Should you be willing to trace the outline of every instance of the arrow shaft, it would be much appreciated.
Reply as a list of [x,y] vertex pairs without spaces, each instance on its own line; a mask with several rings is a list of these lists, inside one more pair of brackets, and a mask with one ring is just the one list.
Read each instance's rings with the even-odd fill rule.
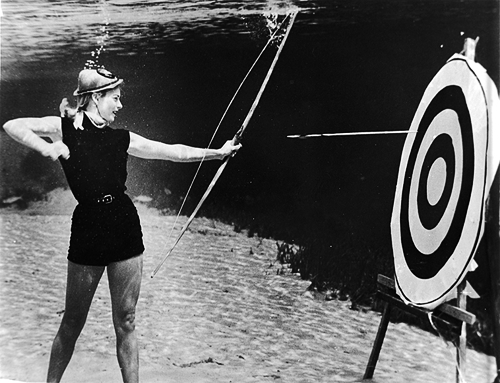
[[323,137],[347,136],[375,135],[396,134],[405,134],[416,133],[416,131],[402,130],[397,131],[377,131],[355,132],[331,133],[307,134],[309,135],[288,135],[287,138],[296,139],[314,138]]

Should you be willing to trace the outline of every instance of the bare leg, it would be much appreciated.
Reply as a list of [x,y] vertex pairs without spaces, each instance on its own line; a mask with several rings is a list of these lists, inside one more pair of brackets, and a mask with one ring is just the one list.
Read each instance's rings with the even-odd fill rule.
[[65,311],[59,330],[54,340],[52,347],[47,378],[47,382],[59,382],[72,356],[76,342],[84,326],[93,297],[101,277],[104,271],[104,267],[96,266],[85,266],[76,264],[68,261],[67,284],[66,290]]
[[112,303],[113,319],[117,341],[117,355],[124,383],[137,383],[139,380],[139,357],[137,340],[135,330],[135,311],[140,291],[141,284],[143,259],[141,255],[134,258],[119,262],[113,263],[108,266],[108,276]]

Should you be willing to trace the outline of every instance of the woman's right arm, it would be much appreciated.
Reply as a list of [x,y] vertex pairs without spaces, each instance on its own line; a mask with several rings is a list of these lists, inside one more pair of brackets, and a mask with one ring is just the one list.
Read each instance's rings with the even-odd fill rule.
[[[69,158],[69,150],[62,140],[62,136],[61,117],[50,116],[49,117],[33,118],[20,118],[8,121],[3,126],[4,130],[16,141],[38,152],[44,156],[56,160],[61,156],[66,159]],[[52,142],[46,142],[42,137],[46,137],[50,138]]]

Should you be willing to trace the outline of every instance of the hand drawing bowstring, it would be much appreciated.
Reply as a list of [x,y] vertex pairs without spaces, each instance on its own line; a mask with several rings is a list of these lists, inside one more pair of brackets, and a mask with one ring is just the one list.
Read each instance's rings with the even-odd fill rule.
[[[271,36],[240,84],[223,114],[221,119],[217,126],[207,147],[209,148],[236,96],[264,52],[271,43],[275,40],[278,33],[289,17],[290,19],[289,24],[265,78],[253,103],[242,125],[233,138],[233,144],[239,143],[246,128],[255,110],[263,92],[267,84],[292,27],[298,11],[293,11],[288,13],[284,19]],[[181,230],[174,243],[161,261],[152,273],[151,278],[153,278],[173,251],[192,221],[228,163],[231,157],[229,156],[224,159],[223,163],[219,168],[210,184],[193,212]],[[205,157],[203,157],[199,164],[197,170],[185,196],[170,232],[168,238],[171,238],[174,229],[180,216],[184,204],[198,174]]]

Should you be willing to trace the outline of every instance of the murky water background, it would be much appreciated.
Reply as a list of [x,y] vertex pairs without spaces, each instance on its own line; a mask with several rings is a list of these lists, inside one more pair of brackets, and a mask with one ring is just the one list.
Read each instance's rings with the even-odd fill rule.
[[[390,219],[404,135],[360,136],[310,140],[289,140],[286,135],[328,132],[407,130],[427,84],[451,55],[461,51],[464,37],[480,37],[476,58],[499,86],[499,0],[362,0],[280,1],[31,1],[3,0],[1,21],[0,124],[14,117],[58,115],[60,99],[73,95],[79,70],[100,51],[99,63],[126,79],[124,106],[114,125],[159,140],[205,147],[235,91],[267,41],[269,35],[264,14],[275,13],[282,15],[291,8],[301,10],[263,97],[245,133],[242,150],[231,161],[200,213],[227,216],[250,215],[258,228],[271,224],[293,237],[313,232],[331,242],[365,244],[374,251],[386,249],[385,256],[390,257]],[[60,165],[20,146],[0,131],[0,203],[5,207],[10,197],[34,198],[66,185]],[[151,197],[151,205],[160,208],[178,208],[198,165],[130,159],[128,189],[130,195]],[[270,49],[246,82],[220,129],[213,146],[219,146],[237,132],[261,84],[274,54]],[[219,163],[205,163],[183,212],[189,214],[215,173]],[[310,328],[320,335],[337,325],[328,310],[321,314],[303,316],[320,324]],[[158,254],[165,232],[146,220],[150,254]],[[64,241],[60,241],[61,249],[42,248],[64,259]],[[45,218],[39,217],[39,232],[47,234]],[[322,357],[310,359],[321,366],[328,355],[318,350]],[[61,231],[52,225],[59,218],[51,217],[48,231]],[[204,241],[199,256],[209,254]],[[314,365],[302,374],[321,370]],[[289,375],[302,379],[294,370]],[[345,374],[345,362],[338,373]],[[391,369],[386,376],[398,376]],[[179,274],[190,278],[191,272]],[[305,327],[296,329],[303,335]]]
[[[283,15],[290,7],[300,11],[282,55],[244,137],[244,149],[232,160],[209,199],[213,210],[230,208],[255,214],[255,218],[282,219],[280,225],[326,225],[326,231],[346,233],[376,246],[389,243],[389,222],[404,136],[394,135],[306,140],[289,140],[288,134],[377,130],[403,130],[408,128],[425,88],[434,75],[451,55],[461,50],[464,38],[480,36],[477,59],[499,84],[498,1],[482,0],[452,1],[436,0],[274,1],[2,1],[0,109],[0,123],[17,116],[38,116],[58,114],[60,100],[73,94],[78,72],[102,45],[99,62],[126,79],[124,106],[115,124],[153,139],[206,146],[230,99],[267,40],[268,35],[263,14],[273,12]],[[0,132],[1,165],[0,198],[41,194],[65,184],[60,166],[13,143]],[[196,170],[196,166],[130,159],[128,188],[132,195],[147,195],[160,207],[177,206]],[[274,53],[270,52],[248,80],[220,129],[214,144],[218,146],[234,135],[246,115]],[[186,215],[206,188],[218,165],[208,162],[203,167],[188,203]]]

